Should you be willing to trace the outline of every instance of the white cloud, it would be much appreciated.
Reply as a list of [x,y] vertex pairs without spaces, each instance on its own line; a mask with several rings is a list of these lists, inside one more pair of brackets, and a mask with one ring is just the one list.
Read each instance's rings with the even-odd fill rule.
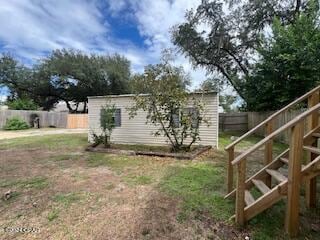
[[[159,0],[155,1],[145,0],[91,0],[75,0],[71,1],[61,0],[48,0],[44,1],[26,0],[0,0],[0,41],[3,50],[13,51],[19,58],[35,60],[50,51],[57,48],[76,48],[86,52],[103,53],[113,53],[117,52],[126,56],[132,63],[133,71],[142,71],[145,65],[158,62],[163,49],[173,47],[170,38],[170,30],[174,25],[183,21],[187,9],[197,7],[201,0]],[[104,15],[108,15],[136,23],[140,34],[145,39],[143,47],[138,47],[128,40],[120,39],[113,39],[111,34],[112,26],[106,21]],[[206,78],[205,71],[201,69],[193,70],[188,60],[180,55],[175,62],[184,66],[186,70],[191,72],[194,87]]]
[[[160,56],[162,49],[174,47],[171,41],[171,35],[170,31],[172,27],[184,21],[185,17],[186,11],[196,7],[202,2],[199,0],[173,0],[159,1],[137,0],[133,5],[134,12],[141,35],[145,36],[148,44],[148,48],[151,54],[158,57]],[[188,59],[183,56],[179,56],[176,60],[176,64],[182,65],[186,71],[189,71],[193,80],[192,85],[193,88],[197,87],[199,83],[206,79],[205,70],[199,68],[193,69]]]
[[43,1],[21,0],[12,0],[8,1],[2,0],[0,11],[0,39],[3,43],[6,50],[14,50],[19,54],[24,54],[28,57],[28,51],[31,56],[34,52],[49,51],[53,49],[65,47],[68,48],[77,48],[81,50],[88,50],[94,47],[97,41],[102,35],[107,33],[108,29],[103,22],[102,15],[96,5],[92,2],[81,0],[72,1],[56,0]]

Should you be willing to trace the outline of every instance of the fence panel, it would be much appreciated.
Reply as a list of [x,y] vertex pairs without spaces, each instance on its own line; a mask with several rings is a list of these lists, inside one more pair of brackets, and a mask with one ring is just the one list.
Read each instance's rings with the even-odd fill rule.
[[59,128],[66,128],[67,124],[67,119],[68,113],[60,112],[35,111],[21,110],[0,110],[0,130],[4,126],[7,120],[8,119],[16,116],[19,117],[25,121],[31,126],[32,125],[31,120],[31,114],[36,114],[39,116],[40,122],[40,127],[51,127],[53,126]]
[[[287,111],[281,114],[275,118],[274,125],[274,129],[277,129],[285,124],[306,110],[307,109],[301,109],[299,110],[295,110]],[[248,128],[249,130],[253,128],[272,114],[275,112],[248,112]],[[288,130],[278,135],[275,139],[282,142],[287,143],[289,142],[289,128]],[[257,135],[264,136],[265,132],[265,131],[264,127],[260,127],[256,132]]]
[[82,128],[84,129],[88,128],[88,114],[68,114],[67,128],[69,129],[73,129]]
[[246,132],[248,129],[248,115],[246,112],[243,112],[239,113],[220,113],[219,116],[219,129],[223,131],[235,131]]

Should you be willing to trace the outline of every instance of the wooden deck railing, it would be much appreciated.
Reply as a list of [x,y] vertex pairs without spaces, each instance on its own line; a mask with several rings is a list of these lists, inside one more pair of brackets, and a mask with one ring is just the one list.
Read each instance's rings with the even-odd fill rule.
[[[309,108],[316,105],[319,101],[319,95],[320,85],[300,97],[281,109],[270,116],[265,120],[249,131],[237,139],[226,147],[224,148],[228,153],[227,181],[227,190],[229,194],[233,189],[233,166],[232,162],[234,162],[235,158],[235,149],[236,145],[246,138],[250,136],[256,132],[260,127],[265,127],[265,136],[267,137],[271,135],[275,131],[274,126],[274,122],[275,118],[279,116],[280,114],[301,103],[306,100],[308,100],[308,106]],[[268,140],[265,144],[264,164],[266,165],[270,163],[273,158],[272,154],[273,140],[273,136],[272,138],[268,138]],[[311,117],[312,118],[310,122],[317,122],[313,120],[318,117],[318,114],[313,113]],[[271,179],[266,179],[266,184],[269,185],[271,184]],[[284,129],[280,127],[279,129]]]
[[[244,214],[245,206],[246,173],[246,160],[248,156],[261,147],[268,144],[268,142],[284,131],[289,129],[291,130],[289,150],[288,181],[288,196],[287,217],[291,222],[291,219],[297,219],[299,213],[298,209],[300,190],[300,186],[301,158],[303,149],[304,129],[304,121],[307,117],[312,116],[316,113],[318,117],[318,112],[320,109],[320,103],[317,104],[273,132],[244,152],[238,156],[230,163],[232,166],[237,165],[236,197],[236,222],[241,225],[243,225],[246,219]],[[291,232],[299,228],[294,224],[288,223],[287,229],[292,228],[287,231]],[[318,124],[309,132],[319,128]],[[293,220],[293,223],[298,222]]]

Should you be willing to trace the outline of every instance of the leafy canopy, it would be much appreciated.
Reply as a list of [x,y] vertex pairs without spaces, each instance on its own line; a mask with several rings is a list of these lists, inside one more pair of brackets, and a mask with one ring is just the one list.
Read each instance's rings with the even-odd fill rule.
[[[124,57],[117,54],[113,55],[97,55],[93,54],[89,55],[79,51],[62,49],[53,51],[49,56],[30,68],[25,67],[16,60],[11,55],[2,55],[0,58],[0,86],[7,86],[10,91],[10,99],[27,98],[33,99],[39,106],[46,110],[51,109],[58,101],[64,101],[71,112],[87,111],[87,96],[128,93],[129,91],[130,69],[130,62]],[[85,109],[78,109],[79,103],[83,103]],[[75,107],[72,106],[71,102],[75,103]]]
[[275,19],[272,28],[273,38],[264,38],[263,45],[258,51],[261,57],[260,61],[254,67],[251,75],[247,79],[242,89],[246,99],[246,108],[254,111],[269,110],[275,110],[280,108],[289,103],[294,99],[302,95],[320,83],[320,77],[319,73],[320,65],[320,31],[317,12],[315,11],[308,14],[301,14],[294,23],[287,26],[282,25],[279,19]]
[[[190,58],[191,62],[196,66],[201,66],[207,69],[211,73],[217,75],[220,80],[231,84],[241,97],[247,102],[248,110],[252,110],[253,100],[262,96],[253,92],[251,93],[246,86],[247,81],[254,75],[256,63],[260,61],[261,55],[265,52],[262,50],[271,50],[265,46],[265,38],[270,35],[270,29],[275,19],[278,19],[279,24],[285,29],[289,26],[294,26],[301,16],[314,17],[313,11],[318,13],[319,6],[319,2],[315,0],[268,0],[264,1],[212,0],[202,0],[201,4],[195,9],[190,10],[187,14],[185,22],[174,27],[172,34],[172,41],[177,46],[180,51]],[[309,41],[313,41],[317,38],[312,38],[308,37],[301,42],[297,39],[302,36],[297,36],[296,43],[294,39],[288,39],[292,49],[286,46],[287,54],[295,54],[295,44],[301,46],[302,42],[309,45]],[[304,91],[304,83],[305,71],[300,74],[300,85]],[[304,29],[301,34],[314,34],[313,28],[308,28],[308,30]],[[311,56],[311,53],[305,56],[309,57],[308,62],[312,62],[318,54]],[[269,73],[276,75],[278,68],[270,68]],[[296,64],[299,66],[303,64],[297,57]],[[272,79],[268,76],[268,81],[282,81],[279,79]],[[286,92],[280,92],[281,97],[287,94]],[[224,11],[224,7],[228,7],[228,11]],[[290,94],[291,101],[294,96]],[[259,83],[265,80],[259,79]],[[252,79],[251,84],[255,84]],[[306,87],[311,87],[308,83]],[[313,65],[312,69],[317,67]],[[270,84],[264,81],[266,85]],[[276,37],[274,40],[279,41]]]
[[204,117],[204,104],[194,97],[191,98],[186,88],[189,83],[189,76],[185,74],[182,68],[172,66],[166,58],[160,63],[155,65],[151,65],[146,68],[143,75],[135,76],[136,87],[135,91],[139,93],[139,89],[148,94],[142,95],[138,93],[135,97],[135,103],[130,112],[131,117],[134,117],[140,109],[146,111],[147,115],[147,122],[159,127],[154,133],[155,137],[161,135],[166,137],[172,148],[172,151],[189,150],[192,144],[200,139],[199,132],[199,125],[203,122],[208,122]]
[[9,109],[16,110],[36,110],[40,107],[31,99],[25,98],[18,98],[20,99],[15,99],[11,101],[7,101],[6,104],[8,105]]

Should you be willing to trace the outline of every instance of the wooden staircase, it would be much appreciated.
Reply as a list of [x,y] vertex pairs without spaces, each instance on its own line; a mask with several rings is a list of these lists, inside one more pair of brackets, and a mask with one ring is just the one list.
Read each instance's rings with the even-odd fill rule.
[[[316,201],[316,176],[320,175],[320,149],[317,144],[320,137],[319,110],[320,110],[320,85],[280,110],[273,114],[268,118],[229,145],[225,149],[229,154],[228,169],[228,193],[224,198],[236,197],[236,212],[234,216],[237,224],[243,225],[249,220],[265,210],[271,207],[280,200],[286,198],[287,204],[285,227],[288,234],[292,237],[297,236],[299,227],[299,209],[300,189],[301,185],[305,184],[305,193],[307,207],[315,207]],[[252,176],[248,178],[246,177],[247,167],[246,169],[247,158],[253,153],[264,146],[264,166]],[[249,149],[235,157],[235,146],[247,137],[253,134],[261,127],[264,127],[266,133],[264,138]],[[274,122],[279,115],[298,105],[302,107],[305,101],[308,108],[304,112],[277,129],[274,129]],[[274,158],[273,157],[273,139],[286,131],[290,131],[290,139],[289,148]],[[236,166],[237,174],[236,184],[234,187],[233,172],[233,166]],[[307,157],[306,163],[303,162],[303,158],[304,152]]]

